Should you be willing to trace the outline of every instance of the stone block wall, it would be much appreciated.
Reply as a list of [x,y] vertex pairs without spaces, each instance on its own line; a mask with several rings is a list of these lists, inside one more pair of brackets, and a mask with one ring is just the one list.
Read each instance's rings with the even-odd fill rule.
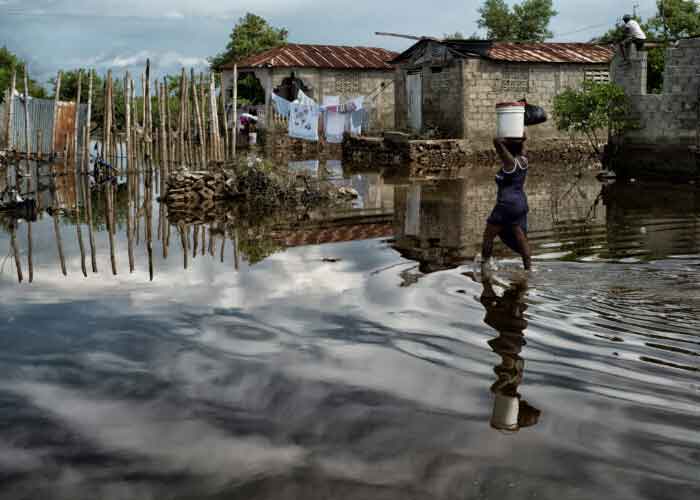
[[629,64],[624,64],[620,55],[616,56],[613,66],[613,77],[615,82],[623,87],[630,99],[633,119],[637,122],[638,127],[626,133],[624,137],[614,140],[619,152],[613,160],[613,167],[624,175],[666,175],[679,174],[683,176],[697,174],[696,148],[698,144],[700,112],[699,100],[700,90],[700,39],[681,40],[676,47],[668,49],[664,77],[664,86],[661,94],[646,94],[646,76],[647,58],[645,52],[637,53],[633,50]]
[[[530,102],[542,106],[551,117],[554,97],[565,89],[580,87],[589,72],[609,71],[609,66],[603,64],[507,63],[478,58],[460,58],[448,57],[442,65],[436,67],[430,60],[416,64],[408,63],[397,68],[395,89],[396,125],[398,130],[408,130],[408,103],[406,80],[409,71],[420,71],[422,76],[422,90],[423,96],[422,118],[424,129],[437,127],[441,137],[468,139],[472,149],[476,151],[491,149],[491,144],[496,128],[496,118],[495,105],[500,102],[516,101],[525,98]],[[549,150],[571,142],[569,135],[558,131],[551,120],[544,124],[528,129],[532,149]]]
[[465,119],[466,136],[474,149],[489,149],[496,130],[496,120],[495,105],[500,102],[508,102],[526,98],[529,102],[543,107],[551,118],[547,123],[528,128],[531,149],[546,149],[551,140],[569,141],[569,135],[558,131],[551,117],[554,97],[567,88],[578,88],[584,81],[587,71],[607,71],[606,65],[504,63],[479,59],[465,60],[463,82],[464,101],[463,112]]

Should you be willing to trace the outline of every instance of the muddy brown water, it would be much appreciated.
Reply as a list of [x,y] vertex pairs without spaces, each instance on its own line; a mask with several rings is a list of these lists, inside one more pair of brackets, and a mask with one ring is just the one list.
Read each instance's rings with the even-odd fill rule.
[[[534,498],[697,499],[700,493],[700,192],[692,185],[602,184],[592,177],[533,173],[528,183],[531,234],[536,270],[525,282],[516,258],[500,246],[495,286],[485,290],[473,265],[483,224],[495,198],[492,175],[486,172],[447,181],[410,181],[371,171],[345,177],[338,162],[290,164],[291,169],[324,169],[323,176],[356,188],[362,197],[353,205],[299,214],[248,215],[232,209],[203,224],[196,224],[197,213],[170,215],[157,202],[159,180],[146,184],[147,173],[122,177],[112,194],[112,232],[105,193],[92,193],[89,207],[69,175],[43,176],[40,215],[30,226],[25,219],[0,214],[0,498],[159,499],[317,499]],[[13,241],[23,276],[19,283]]]

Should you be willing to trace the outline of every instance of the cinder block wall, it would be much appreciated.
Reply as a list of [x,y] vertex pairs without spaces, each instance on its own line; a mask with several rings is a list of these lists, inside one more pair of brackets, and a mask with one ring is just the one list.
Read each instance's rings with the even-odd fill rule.
[[646,94],[646,77],[647,57],[645,52],[639,53],[633,52],[630,58],[630,64],[624,65],[619,54],[613,63],[613,80],[625,89],[631,101],[633,116],[638,122],[639,128],[628,132],[622,140],[623,145],[655,146],[662,149],[675,148],[686,151],[688,146],[697,144],[698,134],[698,99],[700,87],[700,39],[680,40],[678,47],[668,49],[664,77],[663,94]]
[[[525,97],[529,102],[543,107],[551,118],[547,123],[528,128],[528,134],[533,148],[542,147],[553,140],[570,140],[569,134],[557,131],[552,115],[554,97],[567,88],[577,88],[583,83],[587,71],[599,71],[608,69],[607,65],[505,63],[479,59],[465,60],[463,81],[464,103],[463,110],[466,126],[466,136],[475,149],[489,148],[496,129],[495,103],[516,101]],[[529,75],[527,90],[511,90],[506,83],[507,73]]]
[[[422,118],[424,127],[438,127],[445,137],[467,139],[475,151],[489,149],[496,130],[496,114],[495,105],[500,102],[509,102],[526,98],[529,102],[542,106],[551,117],[554,97],[565,89],[579,87],[586,77],[587,72],[608,71],[610,66],[603,64],[503,63],[474,57],[470,59],[452,58],[440,66],[435,66],[429,61],[418,67],[410,66],[412,71],[420,70],[422,77],[422,90],[423,96]],[[395,93],[396,127],[400,130],[408,130],[408,103],[406,85],[408,65],[397,68]],[[551,146],[551,141],[569,141],[570,136],[557,130],[552,119],[548,123],[528,129],[532,147],[544,149]],[[525,78],[525,84],[514,87],[511,82],[513,73]]]

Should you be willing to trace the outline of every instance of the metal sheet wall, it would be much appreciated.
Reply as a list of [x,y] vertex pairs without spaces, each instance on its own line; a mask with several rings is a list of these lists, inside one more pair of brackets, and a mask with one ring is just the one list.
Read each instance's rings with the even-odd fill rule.
[[[30,97],[28,102],[30,151],[33,153],[37,152],[38,131],[42,130],[42,138],[40,148],[42,153],[47,154],[51,153],[51,137],[54,119],[54,100],[38,99]],[[23,96],[15,95],[14,100],[13,120],[11,126],[11,147],[21,152],[27,152],[25,140],[25,121],[24,100]],[[86,124],[87,114],[87,104],[81,104],[79,120],[79,131]],[[61,107],[69,106],[74,110],[73,103],[61,103]],[[62,140],[56,140],[62,145],[65,141],[65,134]],[[82,148],[82,140],[79,134],[79,148]],[[70,129],[69,136],[73,137],[74,132]],[[0,115],[3,120],[5,115]]]

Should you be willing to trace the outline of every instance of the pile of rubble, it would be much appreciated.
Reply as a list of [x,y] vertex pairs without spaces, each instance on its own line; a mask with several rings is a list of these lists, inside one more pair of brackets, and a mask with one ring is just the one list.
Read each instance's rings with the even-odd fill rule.
[[323,204],[344,203],[349,202],[358,197],[357,192],[350,188],[339,187],[306,174],[292,173],[283,168],[277,168],[268,163],[258,160],[241,163],[229,163],[209,171],[185,171],[173,174],[167,181],[166,190],[161,200],[171,207],[200,207],[209,206],[225,201],[235,201],[241,203],[246,203],[259,209],[319,206]]

